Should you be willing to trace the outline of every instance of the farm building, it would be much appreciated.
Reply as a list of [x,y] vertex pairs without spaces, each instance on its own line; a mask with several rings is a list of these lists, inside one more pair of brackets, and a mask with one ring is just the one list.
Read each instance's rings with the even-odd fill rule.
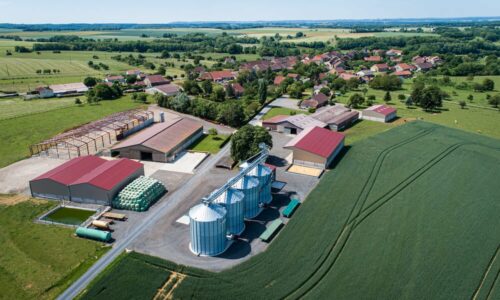
[[159,86],[163,85],[168,84],[171,82],[163,77],[164,76],[158,75],[149,75],[145,77],[144,82],[146,86],[150,88],[155,86]]
[[322,93],[318,93],[313,95],[310,99],[304,100],[300,103],[301,108],[305,109],[312,108],[316,109],[324,106],[328,103],[329,97]]
[[82,156],[71,160],[50,171],[45,173],[30,181],[30,187],[32,196],[36,197],[63,200],[69,200],[79,202],[109,205],[112,199],[124,186],[132,181],[136,178],[144,174],[143,164],[127,159],[123,159],[108,161],[96,156]]
[[55,96],[54,91],[51,89],[47,87],[39,87],[35,89],[35,92],[38,93],[39,97],[42,98],[50,98]]
[[321,127],[323,128],[328,125],[320,121],[309,116],[302,114],[298,115],[288,116],[277,116],[273,118],[267,120],[263,122],[263,127],[273,131],[282,132],[286,134],[297,134],[303,131],[305,128],[313,126]]
[[362,119],[367,120],[382,122],[387,123],[385,122],[389,122],[392,120],[397,117],[397,111],[396,109],[389,106],[383,105],[374,105],[362,111]]
[[304,130],[288,143],[283,148],[293,150],[293,164],[308,167],[323,169],[327,168],[332,162],[336,156],[343,149],[345,136],[343,134],[331,131],[327,129],[319,127],[310,127]]
[[201,80],[209,80],[215,82],[221,83],[236,79],[237,75],[236,72],[235,72],[228,70],[223,70],[221,71],[215,71],[202,73],[199,78]]
[[330,129],[334,131],[341,131],[349,127],[359,119],[359,112],[350,110],[344,106],[340,105],[337,105],[325,108],[319,110],[310,116],[322,122],[327,124]]
[[169,162],[175,160],[176,156],[197,140],[203,135],[203,126],[199,123],[190,119],[184,118],[180,118],[166,122],[156,124],[136,134],[116,145],[112,149],[112,153],[124,157],[135,159],[162,162]]
[[59,95],[72,94],[82,94],[88,91],[88,87],[84,84],[79,82],[75,83],[61,84],[54,84],[49,86],[49,87],[57,97]]
[[142,129],[154,123],[154,116],[152,112],[140,110],[130,110],[123,112],[116,113],[107,117],[84,125],[62,133],[39,143],[30,146],[30,151],[31,155],[35,155],[69,159],[82,156],[92,155],[112,145],[117,141]]
[[167,96],[174,96],[178,94],[181,90],[181,89],[178,85],[171,83],[173,84],[166,84],[155,86],[151,88],[146,89],[146,93],[151,94],[159,93],[164,95]]

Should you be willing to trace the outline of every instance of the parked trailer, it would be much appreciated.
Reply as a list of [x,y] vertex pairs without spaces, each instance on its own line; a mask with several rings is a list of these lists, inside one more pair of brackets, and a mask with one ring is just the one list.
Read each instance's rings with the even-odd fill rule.
[[117,220],[121,221],[125,221],[127,217],[126,216],[125,214],[121,214],[109,212],[107,212],[102,215],[102,216],[109,219]]
[[85,238],[91,239],[104,242],[109,242],[111,239],[111,233],[109,232],[93,229],[82,227],[78,227],[76,230],[76,235],[80,237]]

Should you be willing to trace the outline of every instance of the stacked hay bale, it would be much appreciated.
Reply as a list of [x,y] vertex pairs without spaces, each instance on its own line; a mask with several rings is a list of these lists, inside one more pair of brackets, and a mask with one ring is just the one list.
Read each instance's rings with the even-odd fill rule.
[[141,212],[148,210],[150,206],[154,204],[166,191],[165,186],[157,180],[152,178],[141,176],[132,182],[123,189],[113,201],[112,205],[114,208]]

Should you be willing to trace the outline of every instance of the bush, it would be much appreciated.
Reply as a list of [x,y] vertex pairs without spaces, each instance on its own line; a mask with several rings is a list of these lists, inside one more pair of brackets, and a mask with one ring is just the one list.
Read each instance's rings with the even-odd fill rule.
[[214,136],[218,135],[218,132],[216,128],[211,128],[208,130],[208,134]]

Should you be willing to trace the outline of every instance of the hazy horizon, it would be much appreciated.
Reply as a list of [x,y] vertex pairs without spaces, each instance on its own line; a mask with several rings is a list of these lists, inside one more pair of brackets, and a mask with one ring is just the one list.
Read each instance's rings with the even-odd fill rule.
[[482,0],[475,1],[475,5],[471,6],[470,1],[460,0],[455,1],[411,0],[403,2],[394,0],[360,0],[355,3],[348,3],[337,0],[318,0],[306,6],[303,1],[294,1],[276,0],[269,3],[263,0],[244,1],[238,2],[226,0],[212,1],[208,6],[206,2],[199,0],[194,0],[184,3],[153,0],[145,3],[134,1],[103,1],[89,0],[85,2],[73,2],[61,0],[48,0],[44,1],[26,0],[0,0],[0,9],[2,17],[0,23],[33,24],[49,23],[56,24],[79,23],[134,23],[141,24],[185,22],[247,22],[270,21],[318,21],[341,20],[372,20],[395,19],[434,19],[491,17],[496,18],[500,16],[500,1]]

